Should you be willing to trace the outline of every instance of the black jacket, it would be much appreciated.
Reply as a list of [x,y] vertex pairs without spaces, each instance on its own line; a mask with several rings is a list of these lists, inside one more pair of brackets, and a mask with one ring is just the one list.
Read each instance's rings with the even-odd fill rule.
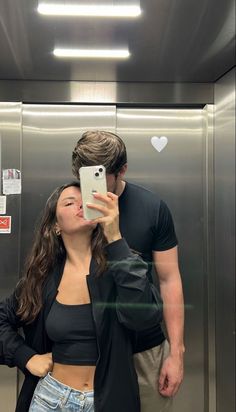
[[[146,276],[147,266],[138,256],[131,253],[124,238],[106,246],[108,261],[108,270],[100,277],[95,277],[96,263],[92,258],[87,282],[90,293],[98,343],[99,357],[96,367],[94,383],[94,399],[96,412],[140,412],[140,406],[137,379],[133,364],[131,343],[129,336],[129,330],[143,330],[151,327],[161,320],[162,312],[162,305],[157,291],[149,282]],[[17,403],[16,412],[27,412],[29,407],[34,390],[39,378],[32,375],[26,370],[25,365],[34,354],[43,354],[52,350],[52,343],[45,332],[45,321],[56,296],[58,287],[63,273],[64,263],[62,260],[47,278],[43,292],[43,307],[36,319],[29,325],[22,324],[16,314],[17,306],[16,291],[0,305],[0,363],[11,367],[18,366],[25,374],[25,379]],[[24,338],[17,332],[21,326],[24,332]]]

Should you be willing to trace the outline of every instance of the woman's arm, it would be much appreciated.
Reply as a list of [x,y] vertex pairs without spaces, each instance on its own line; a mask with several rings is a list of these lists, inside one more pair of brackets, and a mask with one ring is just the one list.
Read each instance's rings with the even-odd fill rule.
[[116,285],[117,295],[116,301],[117,315],[120,322],[130,329],[136,330],[137,331],[146,329],[154,326],[160,322],[162,318],[162,301],[156,288],[149,281],[147,277],[147,264],[138,256],[132,253],[124,239],[120,239],[106,246],[106,250],[108,258],[108,270],[110,270]]
[[105,206],[92,204],[86,205],[92,209],[96,209],[102,212],[103,216],[93,221],[102,225],[105,236],[108,242],[106,249],[108,261],[110,271],[116,285],[117,294],[116,305],[118,320],[128,328],[138,331],[152,327],[159,323],[162,317],[162,302],[156,289],[149,281],[147,277],[147,264],[138,256],[131,252],[125,240],[121,238],[121,234],[119,228],[118,196],[108,191],[107,195],[94,194],[95,197],[103,202]]
[[0,363],[6,365],[10,367],[18,366],[20,369],[24,370],[26,364],[31,357],[37,353],[26,344],[24,338],[19,334],[19,329],[22,325],[19,318],[16,313],[17,309],[17,305],[16,290],[12,295],[0,303]]
[[36,351],[26,344],[25,340],[19,332],[19,328],[23,325],[16,313],[17,311],[17,304],[16,291],[10,297],[0,303],[0,363],[12,367],[18,366],[24,373],[27,370],[32,374],[39,377],[45,376],[52,368],[52,357],[51,353],[39,354]]

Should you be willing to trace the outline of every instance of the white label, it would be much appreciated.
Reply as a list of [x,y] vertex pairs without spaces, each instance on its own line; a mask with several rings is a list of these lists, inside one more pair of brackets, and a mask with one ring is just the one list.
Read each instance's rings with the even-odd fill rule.
[[0,196],[0,214],[6,214],[6,196]]
[[21,192],[21,173],[19,170],[15,169],[4,169],[3,172],[3,194],[7,195],[12,194],[20,194]]

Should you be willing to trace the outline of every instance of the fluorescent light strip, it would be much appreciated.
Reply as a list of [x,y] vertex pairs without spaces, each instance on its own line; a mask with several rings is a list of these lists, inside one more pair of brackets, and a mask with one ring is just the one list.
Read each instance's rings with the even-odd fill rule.
[[129,51],[126,49],[111,50],[107,49],[68,49],[56,48],[53,52],[56,57],[60,57],[79,58],[109,58],[113,59],[120,58],[128,58],[130,55]]
[[139,6],[131,5],[132,6],[126,5],[119,5],[121,6],[115,5],[111,6],[105,5],[68,5],[56,4],[40,3],[38,6],[38,13],[46,15],[82,16],[105,17],[137,17],[141,14],[141,10]]

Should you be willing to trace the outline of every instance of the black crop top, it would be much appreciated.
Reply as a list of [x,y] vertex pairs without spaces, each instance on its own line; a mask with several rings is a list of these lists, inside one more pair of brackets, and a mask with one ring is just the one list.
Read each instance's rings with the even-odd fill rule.
[[46,321],[46,332],[53,343],[52,354],[53,361],[58,363],[72,365],[95,365],[97,361],[98,355],[95,328],[92,315],[92,309],[91,304],[71,305],[60,304],[56,299],[52,306]]

